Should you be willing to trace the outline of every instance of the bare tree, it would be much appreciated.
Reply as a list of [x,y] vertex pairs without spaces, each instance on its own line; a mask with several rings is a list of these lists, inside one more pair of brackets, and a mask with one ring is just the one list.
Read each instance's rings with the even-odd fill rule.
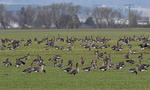
[[103,7],[99,8],[95,8],[92,15],[95,21],[98,28],[105,27],[113,27],[114,25],[115,18],[120,19],[122,16],[122,14],[117,10],[106,7]]
[[35,10],[32,6],[28,6],[25,11],[26,19],[26,25],[31,27],[32,26],[35,19]]
[[57,21],[57,25],[56,23],[57,28],[60,28],[58,29],[63,28],[65,29],[69,27],[68,25],[71,24],[69,23],[73,21],[71,16],[69,15],[62,15]]
[[6,23],[4,21],[4,11],[5,13],[4,5],[2,4],[0,4],[0,23],[3,28],[6,29]]
[[92,16],[96,24],[96,27],[99,28],[101,27],[101,22],[102,18],[100,10],[100,8],[96,8],[98,7],[94,8],[93,13],[92,11]]
[[[65,28],[63,29],[70,28],[79,28],[81,24],[79,17],[82,19],[85,19],[86,21],[84,24],[94,27],[101,28],[105,28],[120,27],[121,24],[116,24],[116,21],[118,21],[123,18],[124,19],[125,19],[121,11],[119,11],[119,10],[107,7],[97,7],[93,9],[89,8],[82,8],[82,7],[78,5],[74,5],[71,3],[62,3],[58,4],[54,4],[45,6],[37,6],[36,8],[31,6],[23,7],[19,10],[15,12],[5,10],[4,6],[2,5],[0,5],[0,23],[1,27],[5,29],[9,26],[10,22],[15,22],[19,23],[20,27],[23,28],[52,28],[52,26],[56,28]],[[130,18],[129,23],[130,21],[129,26],[136,27],[138,21],[141,17],[139,13],[135,11],[130,11],[130,15],[129,16]]]
[[18,19],[19,25],[20,23],[21,28],[31,28],[35,19],[35,9],[31,7],[33,6],[28,6],[27,8],[23,7],[17,12]]
[[49,6],[46,6],[42,7],[38,7],[36,11],[37,11],[37,14],[35,22],[35,26],[38,27],[46,28],[50,28],[52,23],[52,16],[51,7]]
[[140,14],[136,11],[131,11],[129,17],[130,17],[129,22],[129,26],[132,27],[136,27],[137,25],[137,21],[141,18]]
[[[123,19],[123,16],[121,12],[117,10],[113,10],[110,14],[110,18],[108,19],[110,19],[109,24],[110,27],[115,27],[115,21],[119,21],[122,17]],[[120,27],[118,24],[117,27]]]
[[[51,14],[53,25],[54,23],[56,27],[59,28],[61,28],[58,26],[61,26],[62,28],[62,25],[59,25],[61,21],[62,22],[64,22],[68,23],[68,20],[66,20],[66,16],[70,16],[68,18],[69,18],[70,22],[71,23],[71,21],[70,17],[72,17],[72,22],[75,22],[78,22],[77,18],[79,18],[77,16],[79,12],[80,6],[76,5],[78,6],[74,6],[73,4],[69,3],[65,3],[61,4],[55,4],[51,5]],[[64,26],[65,29],[67,27],[65,26]],[[61,18],[64,17],[64,19]],[[60,21],[59,23],[59,19]],[[72,24],[69,25],[72,25],[73,23]],[[76,23],[76,24],[76,25],[78,24]],[[79,27],[77,26],[75,27]],[[75,23],[74,24],[74,26],[75,24]]]
[[23,6],[17,13],[17,15],[18,19],[17,17],[20,27],[23,28],[27,28],[25,26],[27,23],[26,19],[26,15],[25,8]]

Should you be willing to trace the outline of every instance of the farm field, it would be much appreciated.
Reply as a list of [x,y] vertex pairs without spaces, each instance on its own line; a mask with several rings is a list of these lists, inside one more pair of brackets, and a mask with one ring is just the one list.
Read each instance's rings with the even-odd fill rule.
[[[150,37],[150,29],[136,29],[131,29],[100,29],[89,30],[91,29],[85,30],[29,30],[0,30],[0,39],[4,39],[6,38],[16,40],[26,40],[20,43],[20,47],[15,50],[0,50],[0,90],[57,90],[101,90],[99,89],[106,90],[121,90],[119,89],[127,90],[125,89],[132,90],[150,90],[150,68],[147,68],[148,70],[144,72],[139,72],[139,70],[137,75],[128,71],[131,68],[135,68],[138,63],[137,57],[143,52],[143,59],[141,63],[150,64],[150,49],[144,49],[142,52],[138,45],[143,42],[128,42],[134,46],[132,46],[137,52],[136,54],[132,54],[130,58],[136,61],[133,65],[126,63],[124,56],[129,50],[126,45],[123,44],[123,51],[113,51],[111,48],[112,46],[117,44],[117,40],[122,37],[126,36],[127,37],[133,37],[135,34],[135,37],[139,37],[143,35],[145,37]],[[97,56],[93,54],[96,49],[93,48],[89,51],[84,48],[80,46],[81,41],[77,41],[70,45],[64,42],[58,41],[54,44],[64,46],[64,48],[71,46],[73,50],[69,51],[65,49],[61,50],[57,50],[54,48],[49,48],[49,50],[45,50],[46,41],[38,45],[34,40],[35,36],[39,40],[48,37],[48,39],[61,37],[66,40],[67,36],[69,37],[81,38],[85,38],[85,36],[91,37],[91,36],[95,39],[96,37],[107,38],[112,39],[106,43],[111,46],[105,49],[97,49],[101,52],[106,52],[107,54],[111,54],[111,59],[114,64],[118,64],[118,62],[125,62],[125,63],[125,67],[119,70],[110,69],[106,71],[100,71],[99,68],[93,70],[89,72],[85,72],[81,69],[90,65],[91,60],[98,60],[98,67],[102,66],[102,59],[97,59]],[[75,68],[75,65],[78,61],[79,65],[79,69],[80,69],[79,73],[74,76],[62,71],[66,66],[61,69],[55,67],[51,61],[47,60],[55,55],[61,55],[61,57],[64,61],[65,66],[69,60],[73,60],[73,68]],[[28,68],[30,64],[38,55],[40,55],[44,61],[46,73],[41,72],[40,74],[35,72],[31,73],[27,73],[21,72],[26,68]],[[16,59],[27,55],[27,53],[30,53],[30,57],[28,60],[24,61],[26,64],[18,68],[15,67]],[[1,63],[7,59],[5,58],[9,58],[9,60],[12,64],[12,66],[6,67]],[[29,46],[24,46],[27,39],[32,39],[32,44]],[[81,60],[80,58],[82,55],[85,61],[85,65],[83,66],[80,65]],[[100,46],[104,44],[101,43],[95,43]],[[2,44],[0,41],[0,45]]]

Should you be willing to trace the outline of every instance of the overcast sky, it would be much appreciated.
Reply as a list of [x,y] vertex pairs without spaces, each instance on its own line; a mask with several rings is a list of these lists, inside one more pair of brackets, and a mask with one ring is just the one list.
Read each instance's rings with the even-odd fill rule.
[[69,2],[67,3],[72,2],[74,4],[76,4],[84,6],[104,6],[118,8],[124,8],[125,6],[125,4],[133,4],[132,8],[133,6],[133,8],[138,10],[141,11],[142,11],[149,16],[150,16],[150,0],[0,0],[0,3],[7,4],[34,4],[43,5],[47,5],[55,3]]
[[121,6],[119,7],[125,6],[123,5],[130,3],[135,5],[133,6],[136,6],[146,8],[150,8],[150,0],[0,0],[0,3],[5,3],[14,4],[18,3],[25,4],[43,4],[41,5],[46,4],[58,3],[65,2],[72,2],[72,3],[81,5],[86,6],[93,6],[99,4],[104,5],[102,4],[107,5],[109,6],[110,5],[115,7],[117,6]]

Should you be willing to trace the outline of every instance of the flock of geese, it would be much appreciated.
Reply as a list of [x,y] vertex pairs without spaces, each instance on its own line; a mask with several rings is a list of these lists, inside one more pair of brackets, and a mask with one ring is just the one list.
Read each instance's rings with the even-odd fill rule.
[[[136,66],[134,68],[130,68],[129,71],[129,72],[134,73],[137,75],[139,71],[140,72],[147,71],[150,66],[148,63],[142,63],[144,53],[139,53],[141,54],[137,57],[137,61],[132,59],[131,60],[131,56],[136,54],[138,53],[137,51],[133,49],[133,45],[129,43],[132,42],[136,42],[140,44],[138,46],[142,52],[143,50],[147,49],[150,49],[150,38],[148,37],[143,36],[135,37],[137,36],[127,37],[123,37],[118,39],[116,44],[115,45],[111,45],[107,42],[111,41],[111,39],[104,37],[98,37],[94,38],[91,36],[85,36],[84,38],[66,37],[66,39],[61,37],[58,34],[58,38],[52,37],[54,38],[43,38],[42,40],[38,40],[37,38],[25,40],[14,40],[6,38],[5,39],[1,39],[1,50],[17,50],[17,48],[20,48],[20,45],[24,44],[24,47],[28,47],[28,46],[32,45],[33,42],[36,42],[38,44],[45,43],[44,49],[47,50],[53,48],[57,50],[67,50],[71,52],[73,48],[72,48],[75,42],[79,42],[80,43],[80,47],[86,49],[88,53],[89,52],[95,51],[92,53],[98,58],[95,60],[91,60],[91,63],[88,65],[86,62],[86,61],[82,55],[80,58],[81,60],[76,63],[73,62],[73,60],[68,60],[67,64],[64,64],[64,61],[61,55],[55,55],[49,58],[48,61],[52,63],[54,67],[61,69],[64,72],[66,72],[72,75],[75,75],[79,73],[79,66],[81,66],[85,68],[80,69],[86,72],[89,72],[93,70],[98,69],[102,71],[106,71],[110,69],[119,70],[126,67],[126,64],[132,65]],[[37,55],[37,56],[31,63],[28,67],[29,68],[25,68],[22,72],[28,73],[37,72],[42,72],[46,73],[46,72],[45,68],[46,64],[40,55]],[[125,54],[123,58],[127,60],[123,61],[121,61],[116,64],[113,63],[112,58],[111,59],[112,54],[108,54],[107,50],[104,52],[102,52],[102,49],[104,49],[103,51],[107,48],[111,48],[112,51],[118,52],[122,51],[125,47],[127,47],[129,51]],[[4,66],[9,67],[13,65],[15,65],[16,69],[17,68],[24,66],[31,56],[29,52],[28,54],[22,57],[16,59],[16,63],[12,64],[8,57],[6,60],[2,62]],[[68,44],[69,45],[71,46],[67,47],[60,45],[56,45],[56,42],[63,42]],[[102,63],[102,65],[97,64],[101,61]],[[137,62],[138,62],[138,64],[134,63]],[[73,67],[74,65],[75,67],[75,68]]]

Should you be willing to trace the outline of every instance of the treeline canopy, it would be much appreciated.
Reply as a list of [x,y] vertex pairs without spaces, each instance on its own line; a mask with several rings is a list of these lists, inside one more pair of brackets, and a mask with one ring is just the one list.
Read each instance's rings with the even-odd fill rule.
[[[5,9],[4,5],[1,4],[0,7],[0,28],[5,28],[3,29],[12,28],[49,28],[66,29],[90,27],[93,28],[101,28],[128,27],[137,27],[138,25],[138,20],[140,20],[143,18],[139,13],[135,11],[131,11],[131,13],[126,18],[123,14],[123,13],[116,9],[114,9],[107,7],[97,7],[92,9],[88,8],[84,8],[78,5],[74,5],[71,3],[63,3],[59,4],[55,4],[44,6],[40,6],[34,7],[30,6],[30,5],[26,7],[22,7],[20,10],[16,11],[9,11]],[[147,25],[149,25],[149,18],[145,18],[143,22],[144,24],[147,20]]]

